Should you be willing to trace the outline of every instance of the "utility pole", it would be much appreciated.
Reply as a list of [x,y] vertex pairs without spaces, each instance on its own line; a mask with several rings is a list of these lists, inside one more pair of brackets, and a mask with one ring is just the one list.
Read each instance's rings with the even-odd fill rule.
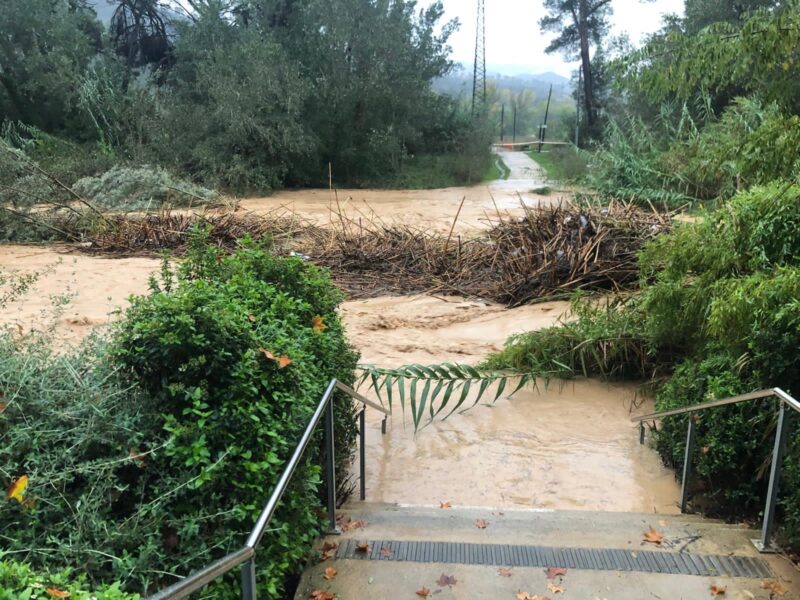
[[513,118],[513,131],[512,144],[516,144],[516,140],[517,118],[517,106],[516,101],[514,105]]
[[551,100],[552,94],[552,84],[551,84],[549,92],[544,120],[544,123],[540,131],[540,141],[538,151],[540,154],[542,151],[542,147],[545,140],[546,134],[547,124],[549,113],[549,108]]
[[472,113],[473,117],[483,114],[486,108],[487,87],[486,86],[486,55],[485,22],[485,0],[477,0],[477,19],[473,82]]
[[501,109],[501,119],[500,140],[502,144],[504,140],[504,122],[505,104],[502,104]]

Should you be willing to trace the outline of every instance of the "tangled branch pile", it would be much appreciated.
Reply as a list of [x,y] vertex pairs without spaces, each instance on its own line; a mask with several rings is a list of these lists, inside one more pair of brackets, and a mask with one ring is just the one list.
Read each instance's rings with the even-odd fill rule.
[[309,225],[295,218],[270,215],[238,214],[233,212],[200,214],[163,211],[155,214],[129,215],[111,214],[104,216],[102,225],[86,236],[87,246],[91,251],[118,254],[147,254],[170,250],[180,254],[186,249],[191,232],[197,227],[208,227],[208,242],[231,251],[237,246],[237,241],[248,235],[257,239],[268,237],[276,241],[293,238],[308,229]]
[[628,205],[614,204],[604,210],[568,204],[528,210],[523,218],[494,221],[484,236],[469,239],[373,221],[340,219],[337,227],[321,228],[300,219],[278,214],[221,213],[191,214],[168,212],[146,215],[107,215],[98,230],[86,236],[92,251],[119,254],[152,254],[166,249],[182,252],[195,225],[209,226],[209,240],[223,248],[233,249],[241,237],[273,238],[278,252],[300,251],[316,263],[329,268],[335,281],[352,297],[361,298],[390,294],[445,293],[478,297],[516,307],[540,297],[564,295],[578,289],[591,291],[624,290],[636,285],[638,278],[637,253],[650,238],[671,228],[669,216],[642,211]]
[[441,292],[475,296],[513,306],[520,305],[539,297],[559,295],[576,290],[623,290],[636,284],[638,278],[637,253],[648,240],[671,228],[668,215],[645,212],[630,206],[616,203],[605,209],[581,207],[569,204],[528,210],[523,218],[504,220],[493,223],[486,236],[469,240],[401,227],[343,221],[340,230],[314,230],[306,250],[315,262],[330,268],[338,284],[355,297],[368,297],[391,293]]

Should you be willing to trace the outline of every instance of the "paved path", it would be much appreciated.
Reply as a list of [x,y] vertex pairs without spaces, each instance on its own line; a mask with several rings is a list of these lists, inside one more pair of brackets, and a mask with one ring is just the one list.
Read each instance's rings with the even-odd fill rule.
[[[316,590],[333,592],[338,600],[419,598],[416,592],[425,588],[437,599],[515,599],[520,591],[538,600],[641,600],[645,599],[694,600],[715,597],[729,600],[795,598],[797,573],[782,557],[758,554],[748,540],[757,533],[746,528],[692,516],[622,513],[534,511],[416,507],[362,503],[354,503],[345,509],[343,523],[364,522],[338,536],[330,536],[323,541],[338,544],[328,560],[312,565],[304,574],[294,600],[306,600]],[[652,527],[664,536],[660,545],[645,543],[642,535]],[[774,595],[762,586],[774,582],[787,592],[784,596]],[[546,570],[552,567],[566,570],[560,575],[548,580]],[[337,571],[332,580],[323,577],[330,566]],[[712,586],[725,589],[725,595],[712,596]],[[357,549],[363,543],[369,544],[368,553]]]

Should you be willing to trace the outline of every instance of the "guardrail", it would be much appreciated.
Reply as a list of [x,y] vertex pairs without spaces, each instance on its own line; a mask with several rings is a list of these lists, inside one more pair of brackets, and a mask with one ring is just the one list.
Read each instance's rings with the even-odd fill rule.
[[785,450],[788,425],[786,406],[800,413],[800,403],[779,387],[767,390],[762,390],[723,399],[710,401],[681,408],[653,413],[633,418],[632,422],[638,422],[640,443],[644,444],[646,421],[662,419],[666,417],[689,414],[689,418],[682,476],[681,511],[685,513],[689,495],[689,482],[692,470],[691,466],[695,440],[696,426],[695,413],[722,406],[776,397],[779,401],[779,406],[776,433],[773,450],[767,496],[763,519],[761,539],[751,541],[760,552],[773,552],[777,550],[771,543],[772,530],[774,526],[775,509],[780,480],[780,470]]
[[329,523],[329,533],[340,533],[336,520],[336,481],[334,457],[334,415],[332,398],[336,390],[343,391],[363,406],[359,413],[360,497],[365,500],[365,436],[366,422],[365,413],[367,406],[385,414],[382,425],[382,433],[386,433],[386,418],[392,413],[379,404],[371,401],[333,378],[329,384],[274,489],[242,548],[229,554],[199,571],[152,595],[148,600],[176,600],[184,598],[241,565],[241,584],[243,600],[256,600],[256,580],[255,557],[258,546],[275,511],[307,447],[316,428],[324,414],[325,418],[326,479],[328,489],[327,502],[327,511]]

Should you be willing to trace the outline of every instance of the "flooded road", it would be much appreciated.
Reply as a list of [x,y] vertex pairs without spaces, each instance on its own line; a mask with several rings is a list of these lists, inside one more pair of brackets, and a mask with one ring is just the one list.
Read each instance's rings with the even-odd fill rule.
[[[372,410],[368,434],[367,489],[368,500],[414,504],[509,507],[659,512],[675,512],[680,490],[671,471],[664,470],[654,450],[638,445],[638,434],[629,420],[632,412],[650,410],[649,403],[634,409],[635,387],[582,381],[560,385],[556,381],[546,390],[520,392],[517,396],[432,424],[415,435],[409,422],[404,422],[398,406],[386,437],[380,434],[378,415]],[[509,335],[550,326],[562,318],[569,305],[560,301],[513,308],[460,298],[419,295],[345,302],[340,309],[349,340],[363,354],[362,362],[390,368],[412,363],[432,364],[446,361],[475,364],[502,346]],[[0,246],[0,268],[24,272],[48,271],[26,296],[0,311],[0,322],[25,331],[54,324],[59,337],[68,343],[77,341],[115,317],[115,308],[126,306],[128,295],[146,293],[149,275],[159,269],[160,261],[148,258],[109,259],[69,253],[56,247]],[[442,231],[450,229],[461,199],[467,197],[457,224],[459,233],[482,227],[498,211],[521,212],[520,195],[526,204],[559,200],[526,193],[537,184],[539,173],[527,155],[503,156],[512,171],[510,180],[481,187],[415,191],[355,191],[339,193],[350,217],[374,208],[379,219]],[[268,199],[245,200],[243,205],[261,211],[285,203],[302,216],[321,220],[330,219],[330,192],[313,190],[280,193]],[[53,318],[53,307],[65,294],[70,299]]]

